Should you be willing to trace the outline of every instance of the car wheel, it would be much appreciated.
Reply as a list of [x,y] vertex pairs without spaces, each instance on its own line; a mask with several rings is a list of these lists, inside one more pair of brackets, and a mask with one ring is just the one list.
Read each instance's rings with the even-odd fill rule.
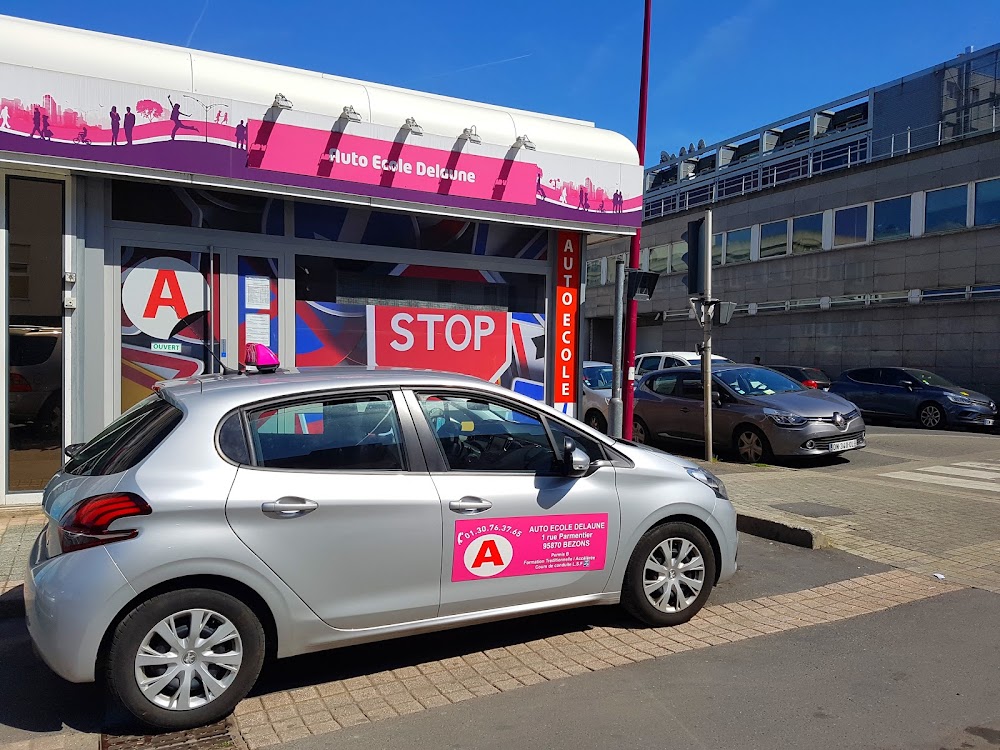
[[627,611],[642,622],[655,627],[679,625],[691,619],[704,605],[715,582],[716,562],[711,544],[703,532],[692,524],[681,522],[670,522],[654,528],[643,535],[632,554],[626,573],[622,594],[622,603]]
[[35,424],[39,432],[47,436],[56,436],[61,434],[62,428],[62,397],[61,392],[55,392],[45,402],[39,411],[35,421]]
[[633,417],[633,431],[632,438],[633,442],[643,445],[649,445],[651,442],[651,436],[645,423],[640,417]]
[[749,464],[758,463],[764,460],[768,460],[772,457],[771,448],[765,435],[757,428],[750,426],[745,426],[738,429],[734,435],[734,447],[740,461]]
[[109,649],[105,676],[111,693],[130,713],[143,723],[160,729],[179,730],[211,723],[228,715],[253,686],[261,670],[265,651],[264,631],[259,620],[250,608],[229,594],[207,589],[188,589],[159,595],[137,606],[116,627]]
[[607,434],[608,425],[606,419],[599,411],[591,410],[587,415],[586,420],[586,424],[595,430]]
[[946,421],[944,413],[940,406],[935,403],[926,403],[921,405],[918,412],[918,418],[921,425],[928,429],[938,429],[944,426]]

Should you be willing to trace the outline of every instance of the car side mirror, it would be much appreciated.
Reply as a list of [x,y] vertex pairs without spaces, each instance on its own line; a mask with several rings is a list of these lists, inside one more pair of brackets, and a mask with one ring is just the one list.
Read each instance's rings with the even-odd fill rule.
[[722,397],[720,392],[713,390],[712,393],[712,401],[715,406],[722,406]]
[[65,447],[64,452],[67,458],[72,459],[80,453],[84,447],[85,443],[78,443],[76,444],[71,444]]
[[916,390],[919,386],[913,381],[906,380],[908,381],[901,381],[901,385],[911,390]]
[[581,477],[585,475],[589,469],[591,461],[589,455],[577,446],[574,440],[568,437],[564,439],[563,452],[563,473],[569,477]]

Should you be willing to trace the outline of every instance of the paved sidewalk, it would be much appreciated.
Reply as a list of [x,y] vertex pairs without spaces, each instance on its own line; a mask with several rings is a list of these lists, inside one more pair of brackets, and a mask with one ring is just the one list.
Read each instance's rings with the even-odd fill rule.
[[45,515],[40,511],[11,511],[0,509],[0,617],[18,614],[22,609],[21,590],[24,572],[33,542],[45,522]]
[[840,468],[763,468],[723,475],[737,512],[821,533],[827,544],[865,558],[923,574],[943,573],[946,579],[1000,593],[1000,484],[991,492],[983,481],[916,482],[906,476],[938,478],[943,464],[978,463],[1000,467],[996,441],[990,441],[988,451],[944,457],[936,456],[895,464],[891,469],[874,467],[856,471]]

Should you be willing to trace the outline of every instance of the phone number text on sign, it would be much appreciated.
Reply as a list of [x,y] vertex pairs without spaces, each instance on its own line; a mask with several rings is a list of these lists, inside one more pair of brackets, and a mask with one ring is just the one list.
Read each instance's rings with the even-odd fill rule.
[[490,578],[603,569],[606,563],[608,528],[608,514],[575,514],[545,517],[520,517],[485,520],[456,520],[454,533],[452,581],[463,581]]

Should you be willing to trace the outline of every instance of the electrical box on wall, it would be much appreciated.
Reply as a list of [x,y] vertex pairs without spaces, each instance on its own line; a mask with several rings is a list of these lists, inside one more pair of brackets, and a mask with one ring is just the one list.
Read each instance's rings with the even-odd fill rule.
[[63,279],[65,283],[70,284],[75,284],[77,281],[77,274],[74,272],[65,272],[63,275]]
[[64,309],[77,309],[77,302],[75,297],[64,297]]

